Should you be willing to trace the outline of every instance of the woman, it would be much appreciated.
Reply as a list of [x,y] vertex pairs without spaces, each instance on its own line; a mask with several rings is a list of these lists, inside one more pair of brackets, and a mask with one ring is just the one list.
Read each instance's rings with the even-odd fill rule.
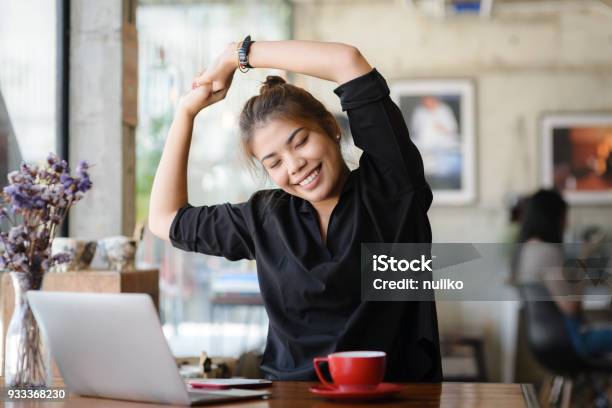
[[[225,257],[231,260],[256,259],[261,292],[270,321],[268,337],[261,367],[267,378],[279,380],[311,380],[315,378],[311,358],[343,350],[383,350],[388,354],[386,381],[442,381],[435,302],[362,302],[360,295],[360,246],[362,242],[431,242],[431,228],[426,214],[432,200],[431,191],[424,178],[422,159],[410,138],[400,110],[391,100],[385,80],[354,47],[343,44],[301,41],[257,42],[248,44],[248,37],[243,42],[230,44],[212,66],[194,80],[194,89],[181,97],[152,188],[149,222],[151,231],[181,249]],[[245,203],[194,207],[188,204],[186,172],[194,115],[225,97],[239,63],[235,52],[239,47],[247,59],[240,66],[284,69],[336,82],[339,86],[334,90],[348,116],[355,144],[364,151],[358,169],[350,172],[340,153],[340,130],[332,114],[308,92],[285,82],[279,77],[269,76],[258,94],[247,101],[239,119],[243,147],[280,188],[255,192]]]
[[[582,311],[582,297],[584,289],[585,279],[581,272],[577,267],[565,269],[566,259],[561,245],[567,220],[567,203],[556,190],[539,190],[526,202],[519,240],[522,244],[517,264],[518,283],[543,282],[563,315],[566,326],[574,347],[580,355],[597,355],[612,352],[612,328],[592,328],[587,325]],[[585,243],[580,258],[588,258],[592,250],[592,244]]]

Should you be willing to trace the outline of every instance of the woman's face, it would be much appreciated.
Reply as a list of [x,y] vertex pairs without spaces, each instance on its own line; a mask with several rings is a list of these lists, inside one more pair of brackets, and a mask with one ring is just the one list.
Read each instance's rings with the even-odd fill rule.
[[300,197],[313,203],[331,198],[339,194],[341,189],[342,173],[345,166],[342,158],[338,141],[330,137],[321,129],[313,129],[303,124],[284,119],[274,119],[255,129],[251,144],[252,152],[278,186],[288,193]]

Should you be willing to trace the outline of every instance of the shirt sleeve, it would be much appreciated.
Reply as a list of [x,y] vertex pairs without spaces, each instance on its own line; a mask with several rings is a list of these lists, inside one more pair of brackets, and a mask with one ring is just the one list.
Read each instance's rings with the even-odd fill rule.
[[177,212],[170,229],[169,237],[173,246],[186,251],[197,252],[209,255],[222,256],[230,260],[255,259],[255,249],[251,233],[248,227],[248,220],[251,212],[252,200],[244,203],[234,204],[225,203],[217,205],[194,207],[188,204]]
[[334,91],[340,98],[342,109],[347,112],[351,131],[355,145],[364,151],[360,161],[360,171],[375,173],[376,178],[386,189],[386,193],[402,194],[411,191],[425,192],[428,201],[427,208],[431,202],[431,191],[425,180],[422,158],[417,148],[410,138],[407,126],[400,110],[390,97],[390,93],[387,83],[380,73],[375,68],[370,72],[338,86]]

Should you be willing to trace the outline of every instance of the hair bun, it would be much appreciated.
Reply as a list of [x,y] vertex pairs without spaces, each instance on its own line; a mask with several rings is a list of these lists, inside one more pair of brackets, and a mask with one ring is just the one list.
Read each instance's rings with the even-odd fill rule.
[[286,83],[286,82],[282,77],[278,76],[274,76],[270,75],[271,76],[267,76],[265,81],[261,87],[260,88],[260,94],[262,94],[274,88],[282,85]]

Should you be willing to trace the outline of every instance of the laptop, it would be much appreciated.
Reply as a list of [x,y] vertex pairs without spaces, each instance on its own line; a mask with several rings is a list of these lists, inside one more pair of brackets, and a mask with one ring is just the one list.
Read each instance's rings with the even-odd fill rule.
[[107,294],[29,291],[27,296],[37,322],[48,338],[51,353],[60,371],[68,392],[83,396],[182,405],[205,405],[223,402],[266,397],[270,392],[262,390],[231,389],[225,390],[189,390],[179,373],[176,363],[163,334],[157,312],[149,295],[143,294]]

